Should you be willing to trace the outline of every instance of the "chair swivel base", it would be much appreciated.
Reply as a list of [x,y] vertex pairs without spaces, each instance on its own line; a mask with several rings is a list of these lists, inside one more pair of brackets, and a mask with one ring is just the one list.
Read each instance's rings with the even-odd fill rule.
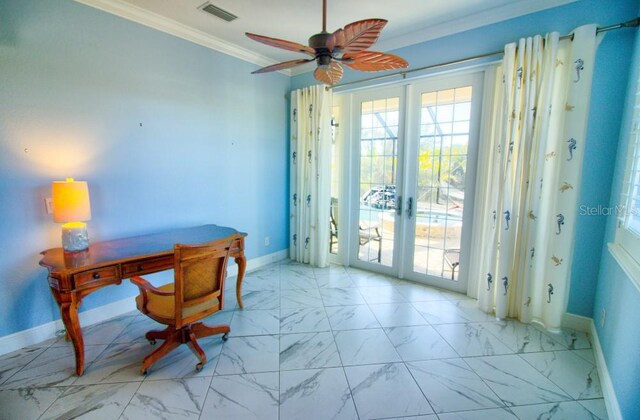
[[229,325],[224,325],[208,326],[201,322],[199,322],[177,329],[173,326],[169,326],[163,330],[153,330],[146,333],[145,337],[153,346],[158,338],[165,341],[156,349],[144,358],[141,369],[141,374],[147,374],[149,368],[160,359],[182,344],[187,344],[192,351],[200,361],[196,366],[196,371],[201,371],[207,360],[206,354],[197,342],[197,338],[201,338],[219,334],[223,334],[222,339],[226,342],[230,329]]

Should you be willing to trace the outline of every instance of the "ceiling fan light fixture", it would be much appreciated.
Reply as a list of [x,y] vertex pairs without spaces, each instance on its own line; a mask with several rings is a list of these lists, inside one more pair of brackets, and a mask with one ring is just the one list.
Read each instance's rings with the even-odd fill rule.
[[328,54],[322,54],[318,55],[316,59],[319,66],[324,65],[328,65],[332,62],[333,58],[332,58],[331,54],[327,53]]
[[314,58],[310,59],[293,60],[268,66],[255,71],[252,73],[262,73],[290,68],[315,60],[318,66],[314,72],[314,77],[320,82],[331,85],[339,82],[343,75],[343,67],[338,62],[342,62],[354,70],[372,72],[390,70],[409,67],[407,61],[395,55],[366,50],[377,41],[383,28],[387,24],[387,20],[381,19],[367,19],[354,22],[332,33],[326,32],[326,0],[323,0],[323,31],[309,37],[308,46],[290,41],[267,37],[250,33],[245,33],[249,38],[267,45],[291,51],[302,52]]

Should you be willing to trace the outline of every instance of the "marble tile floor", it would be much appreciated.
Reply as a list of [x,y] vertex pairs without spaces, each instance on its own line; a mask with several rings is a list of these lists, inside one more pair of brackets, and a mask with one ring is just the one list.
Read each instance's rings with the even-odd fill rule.
[[234,291],[235,279],[228,279],[225,310],[210,317],[209,323],[229,323],[232,331],[229,340],[223,343],[220,336],[199,340],[210,359],[201,372],[195,372],[196,359],[184,345],[153,366],[146,377],[138,373],[142,359],[153,348],[143,339],[146,331],[160,326],[136,311],[84,329],[87,365],[83,377],[75,377],[72,346],[59,338],[0,356],[0,419],[245,419],[413,419],[417,420],[486,419],[607,419],[606,411],[589,335],[572,330],[556,334],[514,321],[498,321],[477,309],[474,301],[462,295],[351,268],[335,267],[320,269],[284,261],[247,274],[243,288],[244,310],[238,309]]

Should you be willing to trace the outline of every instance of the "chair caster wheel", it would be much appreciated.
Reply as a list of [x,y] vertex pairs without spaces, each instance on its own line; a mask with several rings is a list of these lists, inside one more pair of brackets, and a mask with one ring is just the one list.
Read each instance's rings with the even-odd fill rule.
[[203,371],[202,370],[204,366],[203,363],[198,363],[195,368],[197,372]]
[[229,333],[225,333],[222,337],[223,342],[224,341],[227,341],[229,337]]
[[156,341],[155,339],[153,340],[149,340],[149,344],[153,346],[154,345],[156,345]]
[[142,375],[147,376],[148,372],[148,370],[146,369],[141,371]]

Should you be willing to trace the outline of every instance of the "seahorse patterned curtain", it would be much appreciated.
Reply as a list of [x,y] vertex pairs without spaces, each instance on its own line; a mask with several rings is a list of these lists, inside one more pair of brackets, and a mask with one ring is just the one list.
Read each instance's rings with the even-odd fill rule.
[[322,268],[328,264],[329,254],[330,171],[331,153],[331,105],[332,95],[321,84],[293,91],[291,96],[290,191],[290,258],[300,262],[308,263]]
[[558,330],[567,304],[578,205],[579,187],[585,146],[586,130],[596,45],[596,25],[586,25],[575,30],[573,40],[560,40],[558,33],[528,38],[506,45],[504,59],[497,71],[493,113],[486,143],[485,161],[480,163],[479,196],[482,210],[476,218],[476,232],[482,236],[473,242],[480,245],[478,258],[471,263],[470,272],[478,281],[479,307],[501,318],[510,317],[526,322],[538,321],[551,330]]

